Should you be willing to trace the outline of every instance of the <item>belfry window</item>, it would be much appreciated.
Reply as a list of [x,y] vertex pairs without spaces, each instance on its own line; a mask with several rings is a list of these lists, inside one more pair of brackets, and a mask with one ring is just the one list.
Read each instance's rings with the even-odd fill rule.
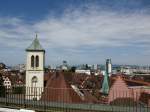
[[39,56],[36,56],[36,67],[39,67]]
[[31,59],[31,67],[34,67],[34,56],[32,54]]

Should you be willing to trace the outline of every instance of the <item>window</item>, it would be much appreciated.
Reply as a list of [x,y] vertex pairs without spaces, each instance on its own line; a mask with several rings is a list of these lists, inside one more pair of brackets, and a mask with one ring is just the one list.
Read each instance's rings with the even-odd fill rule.
[[36,56],[36,67],[39,67],[39,56]]
[[37,92],[37,88],[36,85],[38,81],[38,79],[35,75],[31,80],[32,84],[31,91],[32,94],[33,92],[35,96]]
[[38,80],[36,76],[35,75],[32,79],[32,83],[35,84],[36,84]]
[[31,67],[34,67],[34,56],[32,54],[31,59]]

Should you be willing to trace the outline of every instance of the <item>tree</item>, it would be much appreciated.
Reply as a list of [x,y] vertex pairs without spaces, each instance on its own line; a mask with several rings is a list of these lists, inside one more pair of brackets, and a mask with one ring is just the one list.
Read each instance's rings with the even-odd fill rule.
[[74,66],[72,67],[71,67],[70,71],[75,73],[76,67]]
[[5,68],[7,66],[3,63],[0,63],[0,70]]
[[88,64],[85,65],[85,66],[86,71],[87,70],[89,69]]
[[5,88],[3,84],[4,80],[3,82],[2,74],[0,72],[0,97],[5,97]]

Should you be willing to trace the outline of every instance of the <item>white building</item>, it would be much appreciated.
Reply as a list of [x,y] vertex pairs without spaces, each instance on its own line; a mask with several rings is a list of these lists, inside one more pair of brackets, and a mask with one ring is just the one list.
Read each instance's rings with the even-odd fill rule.
[[68,69],[68,67],[63,65],[61,66],[61,70],[63,70],[67,71]]
[[112,73],[112,66],[111,59],[106,59],[106,72],[110,77]]
[[11,82],[9,78],[7,77],[3,77],[4,82],[3,83],[6,88],[9,89],[11,88]]
[[102,75],[105,75],[106,73],[105,69],[104,71],[103,69],[101,72]]
[[127,68],[121,68],[121,73],[128,75],[132,74],[133,73],[131,68],[125,67]]
[[32,43],[26,50],[27,54],[26,71],[26,99],[30,99],[39,100],[42,94],[44,86],[44,72],[45,56],[45,51],[40,44],[36,34],[36,37],[34,41]]
[[81,70],[77,69],[76,71],[75,69],[75,73],[79,73],[84,74],[91,75],[91,71],[89,70]]

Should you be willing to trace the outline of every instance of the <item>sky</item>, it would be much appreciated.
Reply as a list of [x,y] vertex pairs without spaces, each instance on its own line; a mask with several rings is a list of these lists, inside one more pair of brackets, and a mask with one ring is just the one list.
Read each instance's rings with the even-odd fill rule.
[[26,53],[25,49],[31,44],[35,37],[35,33],[38,33],[38,38],[43,47],[46,51],[46,65],[52,65],[54,66],[62,63],[63,60],[69,61],[67,62],[72,65],[77,64],[104,64],[106,58],[111,58],[113,64],[150,65],[150,0],[0,0],[0,62],[3,62],[7,65],[14,65],[19,64],[26,63]]

